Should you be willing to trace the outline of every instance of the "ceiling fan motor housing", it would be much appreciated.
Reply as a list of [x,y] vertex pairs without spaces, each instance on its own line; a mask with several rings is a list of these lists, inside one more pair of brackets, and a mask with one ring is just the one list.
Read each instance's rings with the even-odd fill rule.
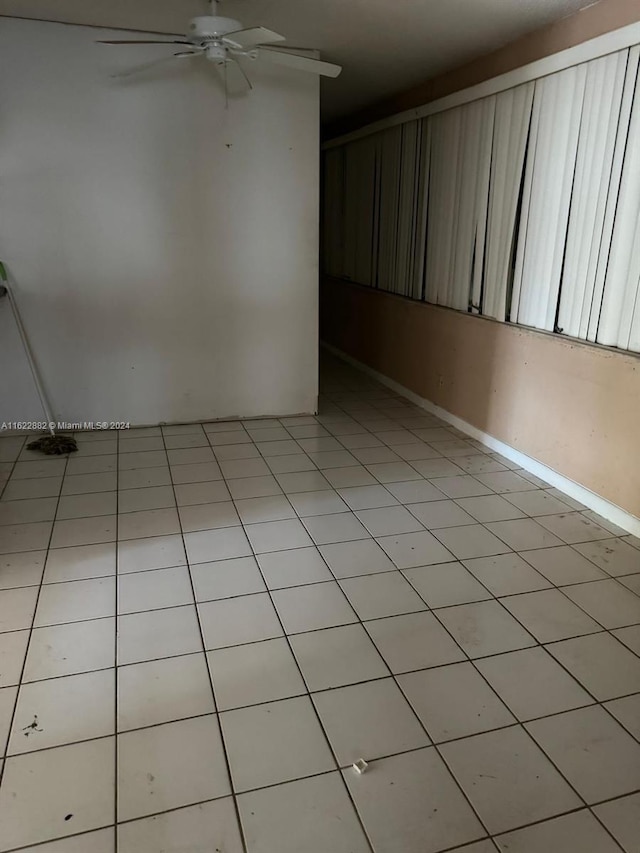
[[210,41],[214,41],[229,33],[238,31],[242,29],[242,24],[238,21],[234,19],[216,16],[200,16],[191,20],[189,28],[188,38],[193,41],[199,41],[203,43]]

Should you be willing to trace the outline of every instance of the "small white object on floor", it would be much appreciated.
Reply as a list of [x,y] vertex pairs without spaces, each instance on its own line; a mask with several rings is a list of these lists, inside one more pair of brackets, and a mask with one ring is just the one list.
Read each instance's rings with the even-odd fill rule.
[[353,768],[358,774],[362,775],[366,771],[368,767],[368,763],[363,759],[359,759],[352,764]]

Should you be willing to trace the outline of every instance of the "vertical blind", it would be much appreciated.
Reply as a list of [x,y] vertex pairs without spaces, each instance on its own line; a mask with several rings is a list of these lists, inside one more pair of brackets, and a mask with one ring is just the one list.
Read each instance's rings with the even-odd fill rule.
[[324,271],[329,275],[431,303],[640,353],[640,47],[631,47],[446,111],[394,126],[324,151],[323,242]]

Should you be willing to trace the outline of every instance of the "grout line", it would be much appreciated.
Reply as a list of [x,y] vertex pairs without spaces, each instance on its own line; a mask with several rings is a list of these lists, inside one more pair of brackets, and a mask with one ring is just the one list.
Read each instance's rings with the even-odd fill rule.
[[[248,853],[248,845],[241,819],[239,807],[233,785],[230,760],[220,720],[213,681],[208,661],[204,630],[196,597],[196,592],[190,565],[187,559],[187,549],[183,531],[180,533],[183,548],[187,562],[187,570],[191,591],[202,651],[197,653],[203,655],[211,693],[225,765],[228,780],[236,817],[237,824],[243,850]],[[174,494],[174,499],[177,499],[175,493],[175,484],[172,480],[172,487]],[[181,521],[179,517],[180,530],[182,531]],[[164,443],[165,437],[163,432],[162,438]]]
[[[31,640],[33,633],[35,620],[37,616],[39,601],[43,585],[44,571],[44,565],[37,591],[29,628],[29,634],[25,650],[24,660],[23,660],[18,681],[18,688],[9,721],[9,725],[7,731],[7,737],[3,752],[8,750],[13,728],[16,718],[18,705],[30,650]],[[7,756],[4,761],[0,764],[0,788],[1,790],[4,774],[9,760]],[[48,541],[47,552],[50,545],[53,534],[53,523],[52,523]],[[68,454],[65,459],[63,471],[65,471],[68,463]],[[60,499],[60,492],[57,499],[58,503]]]

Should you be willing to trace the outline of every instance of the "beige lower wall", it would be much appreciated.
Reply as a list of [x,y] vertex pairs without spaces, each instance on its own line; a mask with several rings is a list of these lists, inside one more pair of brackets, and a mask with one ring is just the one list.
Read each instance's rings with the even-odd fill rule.
[[399,297],[329,278],[321,286],[321,339],[483,431],[534,458],[640,518],[640,357],[629,355]]

